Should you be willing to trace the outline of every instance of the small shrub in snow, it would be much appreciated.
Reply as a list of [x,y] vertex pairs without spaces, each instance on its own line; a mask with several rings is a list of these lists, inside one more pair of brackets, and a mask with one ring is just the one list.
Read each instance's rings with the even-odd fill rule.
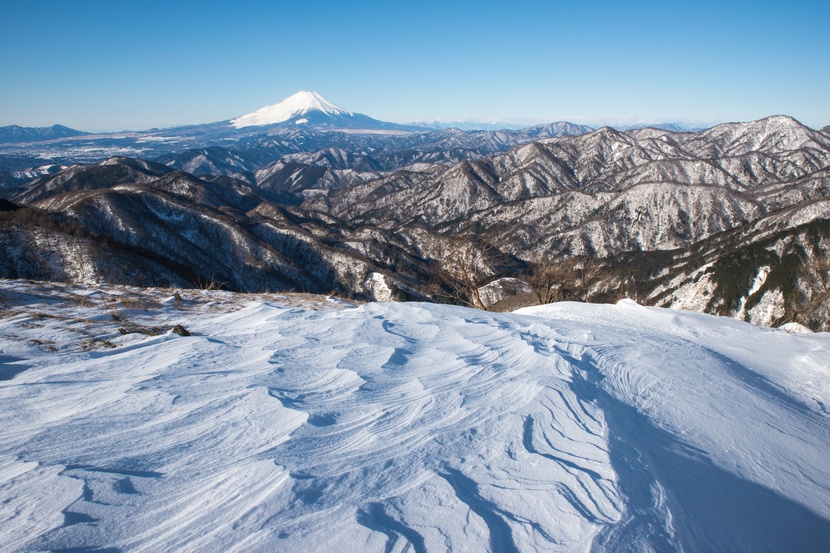
[[177,324],[172,328],[172,332],[181,336],[191,336],[191,333],[180,324]]

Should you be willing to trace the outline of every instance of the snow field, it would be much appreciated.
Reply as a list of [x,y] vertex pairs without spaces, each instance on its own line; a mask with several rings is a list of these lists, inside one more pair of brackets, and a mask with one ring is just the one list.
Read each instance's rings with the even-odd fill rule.
[[[624,551],[825,551],[830,539],[830,471],[825,464],[830,446],[830,336],[818,334],[795,335],[710,316],[641,307],[628,301],[614,306],[563,303],[503,315],[430,304],[369,304],[357,307],[267,299],[233,310],[172,312],[164,302],[155,316],[182,322],[194,335],[113,336],[113,349],[82,351],[68,349],[70,328],[47,320],[37,329],[20,313],[0,321],[0,408],[5,425],[0,428],[0,546],[9,551],[112,548],[125,551]],[[18,338],[36,331],[59,347],[54,352],[28,346]]]

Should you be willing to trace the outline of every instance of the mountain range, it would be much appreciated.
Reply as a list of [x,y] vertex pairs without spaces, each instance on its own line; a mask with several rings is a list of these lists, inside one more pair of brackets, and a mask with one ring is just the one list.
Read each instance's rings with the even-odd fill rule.
[[771,326],[792,320],[823,329],[828,305],[817,302],[830,287],[823,265],[830,252],[830,129],[814,130],[787,116],[776,116],[748,123],[730,123],[691,133],[652,128],[621,131],[608,127],[595,129],[563,122],[517,130],[486,131],[428,130],[386,124],[339,107],[311,92],[301,92],[279,103],[225,122],[142,133],[83,137],[0,147],[2,195],[19,207],[3,213],[1,276],[186,286],[209,283],[230,289],[334,291],[366,299],[440,299],[453,295],[437,275],[464,243],[491,254],[478,260],[474,278],[487,307],[504,308],[531,302],[533,273],[547,263],[571,268],[553,284],[567,297],[598,301],[628,296],[641,302],[729,315]]

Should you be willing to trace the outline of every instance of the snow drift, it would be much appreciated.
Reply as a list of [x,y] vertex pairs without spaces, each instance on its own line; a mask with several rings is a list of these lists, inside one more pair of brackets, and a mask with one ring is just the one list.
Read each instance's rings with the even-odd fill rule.
[[[9,551],[57,550],[344,551],[826,551],[830,540],[830,423],[830,335],[778,332],[727,319],[639,306],[627,300],[617,305],[557,304],[504,315],[429,304],[304,304],[275,298],[250,302],[240,309],[175,309],[169,301],[141,316],[184,323],[193,337],[106,334],[113,349],[84,351],[71,345],[80,320],[91,320],[90,307],[53,307],[48,318],[30,314],[47,308],[32,302],[0,321],[0,460],[0,546]],[[54,345],[55,353],[32,344],[33,335]]]

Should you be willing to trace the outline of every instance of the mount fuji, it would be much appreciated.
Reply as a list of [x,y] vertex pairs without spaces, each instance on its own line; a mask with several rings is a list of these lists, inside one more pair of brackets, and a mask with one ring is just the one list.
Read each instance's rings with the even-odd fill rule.
[[327,100],[314,91],[300,91],[276,104],[268,106],[230,120],[229,124],[238,129],[253,127],[273,126],[359,130],[409,131],[425,129],[416,127],[379,121],[363,114],[351,112]]

